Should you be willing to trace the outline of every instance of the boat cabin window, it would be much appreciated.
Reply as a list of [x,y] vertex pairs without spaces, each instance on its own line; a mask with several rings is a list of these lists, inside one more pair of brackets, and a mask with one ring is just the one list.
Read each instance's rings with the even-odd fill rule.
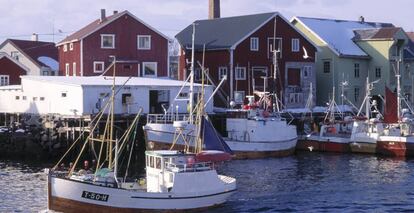
[[160,157],[156,157],[155,160],[155,168],[157,169],[161,169],[161,158]]
[[154,157],[152,156],[150,156],[150,167],[153,168],[154,168]]

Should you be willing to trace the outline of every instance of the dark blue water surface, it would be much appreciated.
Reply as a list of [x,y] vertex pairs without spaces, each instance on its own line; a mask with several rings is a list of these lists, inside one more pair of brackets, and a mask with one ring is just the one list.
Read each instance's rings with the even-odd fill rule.
[[[219,172],[237,178],[238,184],[238,190],[225,205],[207,211],[210,212],[405,212],[414,212],[414,160],[393,159],[362,155],[316,153],[304,152],[290,157],[254,160],[243,160],[233,161],[222,166]],[[21,211],[38,211],[46,209],[46,177],[41,170],[41,166],[32,166],[25,164],[8,161],[0,161],[0,212]]]

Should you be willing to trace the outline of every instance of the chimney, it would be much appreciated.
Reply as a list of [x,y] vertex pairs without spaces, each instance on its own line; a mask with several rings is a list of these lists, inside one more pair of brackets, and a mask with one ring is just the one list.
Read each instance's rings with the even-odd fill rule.
[[359,22],[364,23],[365,22],[365,18],[362,16],[359,17]]
[[31,41],[38,41],[38,34],[34,33],[31,35]]
[[211,19],[220,18],[220,0],[209,0],[209,19]]
[[118,14],[118,12],[119,11],[115,10],[113,11],[113,15]]
[[106,13],[105,9],[101,9],[101,15],[100,22],[104,22],[106,19],[106,14],[104,13]]

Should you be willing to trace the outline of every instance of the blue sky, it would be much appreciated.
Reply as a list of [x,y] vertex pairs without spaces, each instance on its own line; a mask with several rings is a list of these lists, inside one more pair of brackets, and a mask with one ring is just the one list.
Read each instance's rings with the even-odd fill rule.
[[[30,39],[31,33],[38,33],[40,40],[53,41],[58,42],[66,36],[99,17],[101,7],[107,10],[107,14],[111,14],[113,10],[123,11],[128,10],[144,21],[156,28],[168,36],[172,37],[182,29],[195,20],[200,19],[206,19],[208,15],[208,0],[88,0],[0,0],[0,43],[7,38],[24,39]],[[379,0],[221,0],[221,11],[222,17],[277,11],[289,19],[293,16],[300,16],[343,19],[357,20],[359,16],[363,15],[367,21],[389,22],[402,27],[407,31],[414,31],[414,0],[395,0],[391,1]]]

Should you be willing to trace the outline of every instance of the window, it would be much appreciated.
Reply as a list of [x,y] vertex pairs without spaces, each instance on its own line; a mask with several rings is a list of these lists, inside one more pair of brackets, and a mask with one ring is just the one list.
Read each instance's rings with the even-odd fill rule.
[[19,61],[19,57],[20,55],[18,51],[11,51],[11,57],[18,61]]
[[70,43],[69,46],[69,50],[72,51],[73,49],[73,43]]
[[27,100],[27,97],[26,96],[22,96],[22,100]]
[[64,97],[62,98],[67,97],[67,93],[66,92],[62,92],[61,95],[61,97]]
[[137,37],[138,43],[137,41],[138,47],[138,49],[143,50],[150,50],[151,48],[151,36],[149,35],[138,35]]
[[131,93],[126,93],[122,94],[122,103],[123,105],[127,105],[132,103],[132,97]]
[[20,96],[15,96],[15,100],[20,100]]
[[111,34],[101,34],[101,48],[110,49],[116,48],[115,47],[115,35]]
[[360,64],[359,63],[355,63],[354,66],[354,74],[355,78],[359,78],[360,76]]
[[357,87],[355,87],[354,90],[354,101],[357,102],[359,98],[360,93],[360,89]]
[[294,104],[302,103],[303,98],[303,94],[301,93],[290,93],[289,96],[289,103]]
[[67,44],[64,44],[63,47],[63,51],[66,52],[67,52]]
[[250,40],[250,50],[253,51],[258,51],[259,49],[259,38],[257,37],[251,37]]
[[143,75],[147,77],[156,77],[157,75],[157,62],[143,62],[143,69],[144,67],[143,72],[144,72]]
[[76,76],[77,75],[76,70],[76,62],[73,62],[73,76]]
[[66,76],[69,76],[70,75],[69,71],[70,73],[70,67],[69,63],[66,63],[65,66],[65,72]]
[[44,71],[42,72],[43,76],[48,76],[49,75],[49,71]]
[[246,91],[235,91],[234,94],[234,101],[239,104],[242,104],[244,102],[245,92]]
[[227,67],[219,67],[218,72],[218,79],[220,80],[224,78],[224,76],[227,76]]
[[188,98],[188,93],[184,92],[179,93],[179,96],[177,97],[182,98]]
[[324,61],[323,64],[323,69],[324,73],[330,73],[330,61]]
[[291,44],[292,42],[291,46],[292,44],[291,49],[292,47],[292,52],[299,52],[300,42],[299,44],[299,39],[295,38],[293,40],[292,38]]
[[246,78],[246,68],[244,67],[236,67],[235,70],[235,79],[238,80],[245,80]]
[[32,99],[33,101],[37,101],[37,97],[33,97]]
[[104,62],[100,61],[95,61],[93,64],[94,69],[94,73],[100,73],[104,72]]
[[40,97],[40,101],[44,101],[45,99],[45,97]]
[[375,70],[375,77],[377,78],[381,78],[381,67],[376,67]]
[[9,75],[0,75],[0,86],[5,86],[9,85]]
[[311,77],[312,75],[312,66],[304,66],[303,69],[303,77],[306,78]]
[[282,58],[282,38],[277,38],[271,37],[269,38],[268,39],[268,58],[272,58],[274,53],[273,54],[273,50],[276,50],[277,56],[278,58]]

